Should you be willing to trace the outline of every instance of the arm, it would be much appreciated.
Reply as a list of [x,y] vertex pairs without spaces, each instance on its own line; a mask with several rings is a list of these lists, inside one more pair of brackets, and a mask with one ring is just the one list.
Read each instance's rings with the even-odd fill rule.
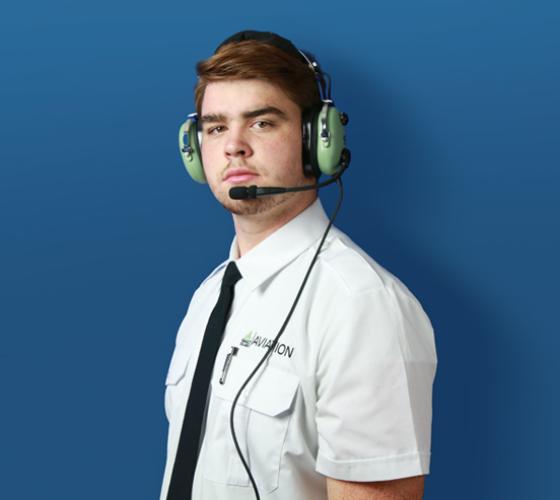
[[383,288],[351,295],[348,300],[340,301],[325,330],[325,336],[317,359],[316,420],[318,439],[316,470],[329,479],[327,483],[329,500],[422,500],[424,478],[420,476],[429,473],[432,383],[436,365],[436,361],[431,325],[417,302],[396,289]]
[[388,481],[370,482],[358,482],[342,481],[327,477],[328,500],[422,500],[424,487],[424,476],[412,477]]

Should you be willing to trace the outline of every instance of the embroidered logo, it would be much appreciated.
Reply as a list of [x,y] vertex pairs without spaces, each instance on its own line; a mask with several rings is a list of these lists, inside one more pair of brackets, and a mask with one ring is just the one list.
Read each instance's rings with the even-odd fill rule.
[[[256,331],[250,331],[240,340],[240,345],[244,347],[250,347],[254,345],[261,348],[265,349],[269,349],[275,341],[269,338],[258,335]],[[291,358],[294,352],[294,347],[283,343],[276,343],[272,351],[272,352],[282,356],[286,356]]]

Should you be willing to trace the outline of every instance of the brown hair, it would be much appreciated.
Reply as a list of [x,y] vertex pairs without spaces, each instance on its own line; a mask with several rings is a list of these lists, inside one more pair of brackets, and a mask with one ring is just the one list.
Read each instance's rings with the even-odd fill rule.
[[320,104],[321,100],[313,70],[303,61],[275,46],[261,41],[250,40],[225,44],[213,55],[206,60],[199,62],[196,67],[198,78],[198,82],[195,88],[195,101],[196,111],[200,115],[205,90],[208,83],[227,80],[256,79],[266,81],[277,86],[294,102],[298,105],[303,112],[315,105]]

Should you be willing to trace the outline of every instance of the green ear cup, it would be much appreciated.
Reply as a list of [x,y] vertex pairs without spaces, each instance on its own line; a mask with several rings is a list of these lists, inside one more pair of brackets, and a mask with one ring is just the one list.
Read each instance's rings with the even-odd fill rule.
[[191,178],[200,183],[206,183],[206,177],[203,168],[198,139],[197,123],[196,114],[190,115],[188,119],[180,128],[179,133],[179,143],[180,153],[185,167]]
[[334,107],[325,103],[318,115],[315,129],[316,137],[315,145],[316,147],[316,162],[317,166],[321,172],[326,175],[334,175],[339,168],[341,160],[341,155],[345,145],[345,135],[344,126],[347,118]]

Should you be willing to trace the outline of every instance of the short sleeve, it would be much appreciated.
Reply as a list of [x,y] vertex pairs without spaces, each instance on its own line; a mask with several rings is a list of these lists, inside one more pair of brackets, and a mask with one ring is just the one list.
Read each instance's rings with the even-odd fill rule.
[[329,315],[317,360],[317,390],[316,423],[318,431],[318,450],[316,470],[320,473],[336,479],[354,481],[379,481],[429,474],[432,407],[432,388],[437,362],[433,331],[429,320],[418,302],[404,286],[397,285],[388,286],[352,294]]

